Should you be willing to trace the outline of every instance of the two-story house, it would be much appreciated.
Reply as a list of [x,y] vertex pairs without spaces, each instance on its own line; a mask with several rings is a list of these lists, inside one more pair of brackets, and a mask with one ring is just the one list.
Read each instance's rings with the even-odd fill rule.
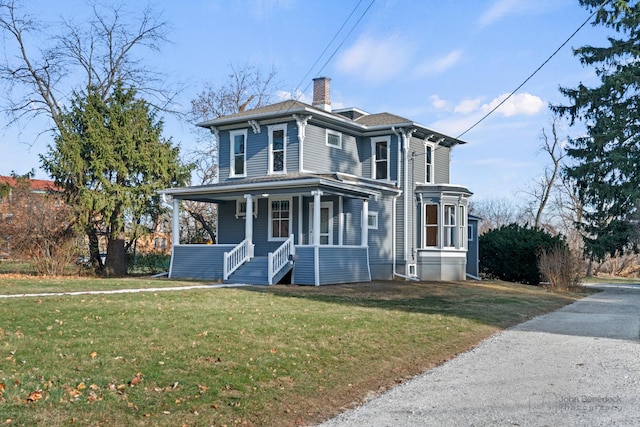
[[215,245],[182,245],[174,238],[170,278],[194,278],[251,283],[276,283],[285,276],[294,284],[315,285],[357,282],[400,277],[428,280],[465,280],[469,236],[468,215],[469,190],[463,186],[450,184],[450,156],[452,148],[464,142],[399,116],[387,113],[371,114],[356,108],[331,110],[329,78],[316,78],[314,82],[313,105],[290,100],[200,123],[216,135],[219,146],[219,182],[213,185],[166,189],[161,192],[173,198],[173,235],[178,236],[180,200],[191,200],[218,204],[218,239]]

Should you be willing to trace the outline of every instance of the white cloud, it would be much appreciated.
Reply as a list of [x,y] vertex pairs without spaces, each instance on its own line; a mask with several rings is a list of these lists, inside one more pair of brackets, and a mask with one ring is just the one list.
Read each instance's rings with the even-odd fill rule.
[[406,69],[414,50],[412,43],[405,40],[396,33],[383,38],[375,38],[368,35],[362,36],[348,49],[341,54],[337,60],[337,66],[340,71],[349,74],[354,75],[371,82],[382,82],[392,78]]
[[295,94],[289,91],[280,90],[276,92],[276,98],[280,101],[294,99],[308,104],[312,104],[312,96],[306,94],[299,90],[296,91]]
[[476,24],[481,28],[487,27],[504,18],[510,15],[536,14],[543,13],[558,6],[560,0],[495,0],[491,6],[481,15]]
[[423,61],[417,68],[417,74],[421,75],[426,74],[439,74],[444,72],[450,69],[459,62],[462,57],[462,50],[457,49],[441,57],[433,59],[428,59]]
[[462,101],[454,108],[454,112],[462,114],[467,114],[477,111],[482,101],[481,97],[474,99],[466,99]]
[[439,110],[448,110],[449,108],[450,103],[447,101],[442,99],[437,95],[433,95],[429,97],[429,99],[433,107]]
[[520,94],[515,94],[505,101],[508,96],[509,95],[505,93],[496,98],[488,104],[484,104],[481,108],[484,113],[487,113],[495,108],[504,101],[504,103],[497,108],[496,112],[506,117],[510,117],[520,115],[525,115],[529,116],[534,115],[546,108],[545,102],[537,96],[528,93]]

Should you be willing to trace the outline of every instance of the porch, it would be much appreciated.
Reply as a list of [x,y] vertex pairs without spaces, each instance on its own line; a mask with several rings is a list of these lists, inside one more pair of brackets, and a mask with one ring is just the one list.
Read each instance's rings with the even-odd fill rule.
[[173,197],[173,234],[179,233],[179,213],[181,200],[192,200],[216,203],[218,207],[217,244],[210,245],[194,244],[174,244],[169,277],[211,280],[233,283],[273,284],[284,278],[292,283],[304,285],[315,285],[370,281],[368,238],[368,206],[370,197],[376,197],[378,191],[359,187],[327,177],[312,177],[267,182],[257,186],[255,180],[199,188],[167,190]]

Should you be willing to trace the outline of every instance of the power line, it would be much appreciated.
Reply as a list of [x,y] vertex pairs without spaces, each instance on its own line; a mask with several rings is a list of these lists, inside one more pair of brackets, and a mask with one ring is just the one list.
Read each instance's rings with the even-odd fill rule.
[[[311,83],[307,83],[303,91],[299,91],[300,86],[304,83],[309,75],[329,48],[337,38],[356,11],[364,0],[360,0],[353,9],[322,52],[296,87],[294,93],[300,92],[300,94],[296,96],[296,101],[308,89]],[[342,40],[317,72],[318,74],[324,69],[337,53],[342,46],[374,4],[376,0],[372,0],[353,25],[346,35],[343,36]]]
[[457,140],[470,131],[487,118],[506,102],[545,66],[580,30],[611,0],[604,0],[600,6],[561,44],[545,61],[505,98],[470,127],[456,137]]

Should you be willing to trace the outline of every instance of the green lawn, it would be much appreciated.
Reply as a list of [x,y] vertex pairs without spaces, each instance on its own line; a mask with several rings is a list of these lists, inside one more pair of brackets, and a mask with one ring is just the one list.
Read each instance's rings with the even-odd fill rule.
[[[574,301],[577,295],[555,295],[533,287],[500,283],[443,283],[383,282],[368,284],[319,287],[284,286],[124,294],[39,297],[0,299],[0,423],[11,425],[151,425],[155,426],[206,425],[303,425],[318,422],[408,378],[444,362],[502,328]],[[0,275],[0,294],[88,289],[187,285],[192,283],[150,280],[6,278]]]

